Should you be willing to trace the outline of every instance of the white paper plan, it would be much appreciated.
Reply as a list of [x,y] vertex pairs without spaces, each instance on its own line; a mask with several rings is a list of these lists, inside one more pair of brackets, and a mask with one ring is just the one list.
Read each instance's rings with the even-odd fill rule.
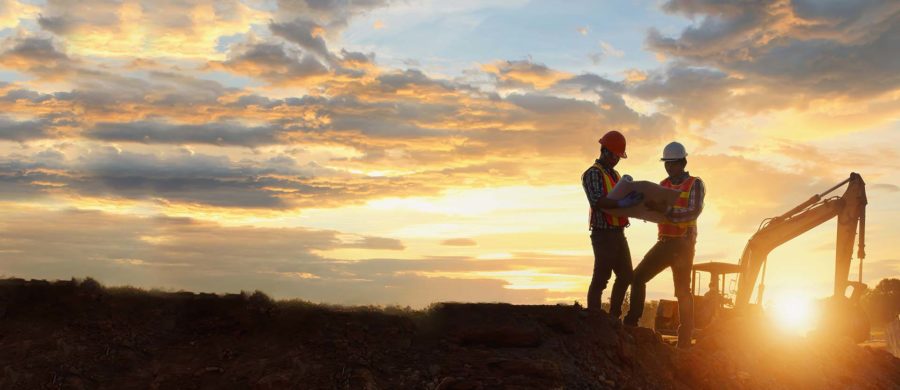
[[667,220],[664,214],[659,212],[650,210],[646,207],[645,203],[649,201],[659,204],[665,205],[666,209],[674,205],[680,194],[680,191],[663,187],[655,183],[647,181],[633,181],[630,176],[626,175],[621,179],[607,196],[609,199],[618,200],[623,198],[633,191],[644,194],[643,201],[634,206],[628,208],[610,209],[603,209],[604,212],[616,216],[620,216],[639,219],[652,222],[663,222]]

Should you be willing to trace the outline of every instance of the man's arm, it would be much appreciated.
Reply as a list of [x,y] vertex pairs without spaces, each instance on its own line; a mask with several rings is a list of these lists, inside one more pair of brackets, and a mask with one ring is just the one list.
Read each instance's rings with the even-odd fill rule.
[[608,209],[627,208],[640,203],[643,199],[643,194],[632,191],[622,199],[617,200],[609,199],[602,183],[601,173],[597,170],[588,170],[583,177],[583,184],[589,201],[593,208]]
[[703,209],[703,205],[705,196],[705,187],[701,179],[697,179],[693,185],[690,192],[689,197],[688,207],[684,209],[671,209],[667,215],[672,222],[685,222],[693,220],[699,217]]
[[589,169],[585,174],[583,178],[583,184],[589,204],[596,209],[611,209],[618,208],[618,201],[607,198],[603,185],[601,174],[598,169]]
[[614,209],[619,208],[619,204],[617,200],[608,199],[604,196],[597,200],[594,204],[594,208],[605,209]]

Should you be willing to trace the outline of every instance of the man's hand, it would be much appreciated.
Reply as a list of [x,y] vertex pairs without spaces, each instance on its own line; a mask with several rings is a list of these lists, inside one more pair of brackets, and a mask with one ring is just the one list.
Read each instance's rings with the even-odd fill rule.
[[617,201],[618,208],[626,208],[631,207],[640,203],[643,199],[644,195],[642,193],[638,193],[635,191],[631,191],[626,197],[622,199]]
[[647,209],[651,211],[662,213],[666,213],[667,209],[665,205],[664,204],[655,202],[651,200],[647,200],[644,204]]

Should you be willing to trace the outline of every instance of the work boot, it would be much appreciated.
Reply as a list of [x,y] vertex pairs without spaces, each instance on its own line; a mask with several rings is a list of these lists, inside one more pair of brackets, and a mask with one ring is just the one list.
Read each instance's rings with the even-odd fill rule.
[[613,328],[613,329],[617,329],[622,328],[622,320],[616,317],[612,317],[611,319],[610,317],[610,323]]
[[678,334],[678,339],[676,347],[680,349],[686,349],[691,348],[692,344],[692,339],[691,335],[692,333],[690,330],[686,331],[679,329]]

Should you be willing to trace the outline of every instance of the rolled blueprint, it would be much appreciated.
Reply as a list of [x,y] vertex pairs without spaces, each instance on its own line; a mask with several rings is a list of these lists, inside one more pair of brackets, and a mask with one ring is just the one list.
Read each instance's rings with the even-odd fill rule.
[[643,201],[634,206],[626,208],[610,209],[603,209],[604,212],[612,215],[639,219],[652,222],[663,222],[667,220],[664,214],[660,212],[650,210],[646,207],[645,203],[649,201],[664,205],[666,209],[670,208],[678,198],[680,194],[679,191],[663,187],[655,183],[647,181],[635,181],[628,175],[624,175],[621,179],[607,196],[609,199],[618,200],[623,198],[633,191],[644,194]]

